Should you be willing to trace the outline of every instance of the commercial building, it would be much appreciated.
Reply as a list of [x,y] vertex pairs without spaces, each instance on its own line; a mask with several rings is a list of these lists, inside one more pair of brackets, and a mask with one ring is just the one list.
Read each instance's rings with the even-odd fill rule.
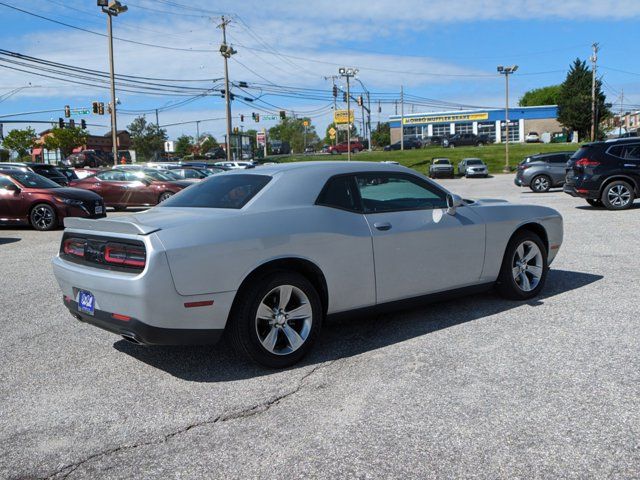
[[[405,138],[414,137],[420,138],[449,136],[458,133],[472,133],[480,135],[487,135],[493,142],[500,143],[506,138],[505,109],[480,109],[476,110],[461,110],[455,111],[405,114],[402,118],[404,134]],[[523,142],[527,133],[536,132],[541,135],[545,132],[552,133],[562,131],[562,126],[557,120],[557,105],[547,106],[509,108],[509,142]],[[391,143],[399,141],[401,115],[390,115]]]
[[[39,134],[39,138],[36,142],[36,147],[31,150],[32,161],[50,163],[54,164],[62,160],[60,152],[49,151],[44,148],[44,142],[47,136],[52,134],[53,129],[47,129]],[[72,153],[80,152],[84,150],[94,150],[108,153],[112,153],[112,141],[111,130],[103,135],[88,135],[86,145],[75,148]],[[129,132],[125,130],[118,130],[117,134],[118,150],[129,150],[131,147],[131,138]]]

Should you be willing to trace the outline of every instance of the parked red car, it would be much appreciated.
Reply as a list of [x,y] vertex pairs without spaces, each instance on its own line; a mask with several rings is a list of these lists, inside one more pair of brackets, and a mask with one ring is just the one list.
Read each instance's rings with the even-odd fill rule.
[[102,196],[106,205],[122,211],[128,207],[154,206],[169,197],[192,184],[192,182],[172,179],[158,171],[142,171],[113,169],[102,171],[85,178],[71,182],[71,186],[92,191]]
[[[347,153],[348,151],[348,142],[342,142],[335,145],[329,146],[327,151],[332,154]],[[364,150],[364,145],[360,141],[356,141],[352,140],[351,143],[351,153],[357,153]]]
[[104,203],[101,197],[95,193],[75,188],[62,187],[56,183],[44,177],[34,173],[17,170],[0,170],[0,224],[30,224],[34,229],[43,231],[51,230],[62,224],[62,218],[69,217],[102,218],[106,216]]

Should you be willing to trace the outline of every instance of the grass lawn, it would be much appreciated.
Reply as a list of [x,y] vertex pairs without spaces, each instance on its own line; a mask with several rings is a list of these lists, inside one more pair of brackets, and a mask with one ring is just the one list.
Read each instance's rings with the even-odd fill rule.
[[[427,173],[432,157],[448,157],[454,165],[457,174],[457,163],[464,158],[473,157],[481,158],[488,166],[491,173],[501,173],[505,162],[505,149],[504,144],[494,144],[481,147],[458,147],[453,149],[438,147],[430,147],[414,150],[382,152],[384,151],[363,152],[352,155],[352,159],[358,161],[373,161],[377,162],[388,160],[396,161],[405,166],[414,169],[423,173]],[[510,164],[512,169],[526,157],[533,154],[558,151],[576,151],[580,144],[540,144],[510,144],[509,148],[510,154]],[[277,157],[278,162],[322,160],[346,160],[347,154],[339,155],[293,155],[286,157]]]

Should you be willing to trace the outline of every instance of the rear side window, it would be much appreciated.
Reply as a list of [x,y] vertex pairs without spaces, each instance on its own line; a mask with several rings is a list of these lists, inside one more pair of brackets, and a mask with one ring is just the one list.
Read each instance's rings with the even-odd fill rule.
[[548,157],[547,161],[550,163],[556,164],[565,163],[567,162],[567,157],[563,154],[559,154],[557,155],[553,155],[549,157]]
[[237,174],[239,175],[216,175],[191,186],[180,193],[162,202],[158,207],[186,207],[240,209],[253,198],[272,178],[265,175]]
[[571,159],[579,159],[584,158],[589,156],[591,152],[591,148],[584,146],[583,146],[574,153],[571,157]]
[[340,176],[329,179],[327,183],[321,192],[316,203],[325,206],[353,211],[357,211],[357,206],[354,189],[353,176]]
[[116,171],[107,171],[105,172],[101,172],[96,175],[97,178],[104,181],[125,181],[125,177],[124,172]]

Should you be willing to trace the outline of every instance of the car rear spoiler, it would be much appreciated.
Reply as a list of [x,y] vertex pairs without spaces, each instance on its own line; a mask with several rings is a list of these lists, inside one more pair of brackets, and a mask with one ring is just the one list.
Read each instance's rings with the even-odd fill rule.
[[88,219],[72,217],[68,217],[64,219],[64,227],[69,228],[93,231],[125,234],[142,235],[147,235],[156,231],[161,230],[161,228],[128,221],[124,221],[103,219]]

